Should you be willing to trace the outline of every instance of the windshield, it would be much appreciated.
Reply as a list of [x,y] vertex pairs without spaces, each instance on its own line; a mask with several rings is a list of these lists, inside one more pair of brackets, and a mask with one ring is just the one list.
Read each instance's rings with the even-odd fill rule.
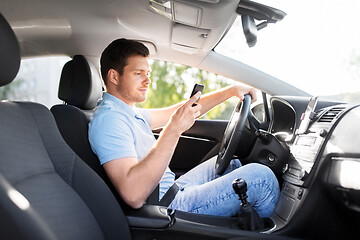
[[247,64],[282,80],[313,95],[323,96],[337,100],[344,100],[348,102],[360,102],[360,29],[358,25],[360,21],[360,1],[356,0],[341,1],[337,0],[304,0],[300,1],[272,0],[259,1],[255,1],[279,9],[287,13],[283,20],[273,24],[269,24],[266,28],[259,30],[256,45],[250,49],[247,44],[241,27],[241,17],[237,18],[232,27],[224,38],[214,50],[218,52]]

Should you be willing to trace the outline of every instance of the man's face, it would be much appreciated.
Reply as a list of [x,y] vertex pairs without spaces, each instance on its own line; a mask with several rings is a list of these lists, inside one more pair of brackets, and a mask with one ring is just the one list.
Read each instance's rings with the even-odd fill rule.
[[146,57],[138,56],[133,56],[128,58],[127,62],[128,64],[124,67],[123,71],[123,75],[119,75],[119,79],[117,87],[117,92],[120,96],[119,97],[126,103],[131,106],[132,106],[136,103],[142,102],[146,100],[147,94],[151,80],[149,78],[151,70]]

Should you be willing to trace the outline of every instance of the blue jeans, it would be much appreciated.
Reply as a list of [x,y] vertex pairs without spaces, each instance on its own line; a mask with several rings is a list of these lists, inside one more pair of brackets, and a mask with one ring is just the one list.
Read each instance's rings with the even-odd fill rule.
[[224,174],[216,177],[215,170],[216,156],[199,165],[180,177],[176,181],[180,189],[169,208],[176,209],[183,211],[204,214],[222,216],[234,216],[239,212],[240,204],[241,203],[232,187],[232,182],[238,178],[242,178],[246,181],[248,190],[247,192],[248,200],[257,212],[261,218],[270,216],[274,209],[279,196],[279,184],[273,172],[266,166],[259,164],[253,163],[242,166],[238,159],[232,160]]

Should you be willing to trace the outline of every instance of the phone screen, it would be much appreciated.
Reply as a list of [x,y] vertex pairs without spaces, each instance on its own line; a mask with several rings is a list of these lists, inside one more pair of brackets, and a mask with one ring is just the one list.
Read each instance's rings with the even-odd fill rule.
[[[190,98],[199,91],[202,92],[204,88],[204,85],[199,84],[195,84],[191,94],[190,97]],[[199,102],[200,97],[196,100],[196,104],[195,102],[192,106],[196,106],[197,102]]]
[[[191,94],[190,97],[190,98],[194,95],[199,91],[202,92],[204,88],[204,85],[199,84],[195,84]],[[200,101],[199,100],[198,98],[196,102]]]

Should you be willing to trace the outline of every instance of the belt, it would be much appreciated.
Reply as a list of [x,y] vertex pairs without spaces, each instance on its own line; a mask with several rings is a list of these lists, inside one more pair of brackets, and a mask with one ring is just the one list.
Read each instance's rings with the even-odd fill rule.
[[159,202],[159,185],[157,185],[157,186],[148,198],[147,200],[147,204],[163,206],[168,207],[171,203],[175,197],[179,190],[179,188],[177,184],[175,182],[168,190]]

